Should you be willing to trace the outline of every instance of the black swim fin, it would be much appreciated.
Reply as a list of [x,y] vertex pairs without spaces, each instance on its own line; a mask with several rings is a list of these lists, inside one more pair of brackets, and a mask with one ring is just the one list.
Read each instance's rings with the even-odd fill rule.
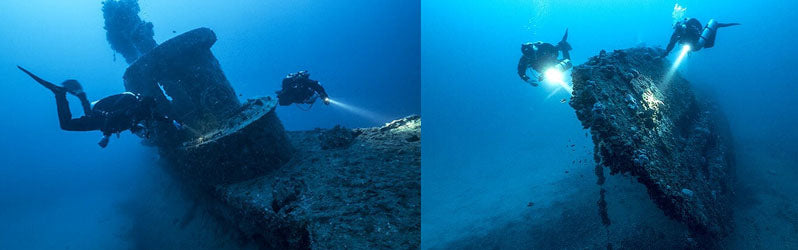
[[45,87],[52,91],[53,93],[57,94],[66,92],[67,90],[66,88],[58,86],[45,80],[44,80],[25,69],[20,66],[17,66],[18,68],[27,74],[40,84]]
[[559,43],[558,41],[558,48],[563,51],[568,51],[573,49],[567,41],[568,35],[568,30],[567,28],[563,37]]
[[557,49],[561,51],[563,54],[564,59],[570,59],[570,55],[569,51],[573,49],[572,48],[571,46],[567,41],[568,33],[568,29],[566,29],[565,33],[562,39],[557,45]]
[[727,27],[732,26],[736,26],[741,24],[739,23],[718,23],[717,26],[719,28]]

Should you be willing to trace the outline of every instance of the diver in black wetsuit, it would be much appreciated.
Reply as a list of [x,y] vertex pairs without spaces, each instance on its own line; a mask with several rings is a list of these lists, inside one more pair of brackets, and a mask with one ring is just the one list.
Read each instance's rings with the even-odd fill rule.
[[[103,133],[103,139],[98,143],[102,148],[106,147],[112,134],[128,130],[137,135],[144,137],[148,136],[147,129],[140,124],[147,121],[170,121],[165,115],[160,115],[155,109],[155,98],[145,97],[130,92],[126,92],[106,97],[95,102],[93,108],[89,102],[80,84],[75,80],[67,80],[59,86],[42,79],[18,65],[18,68],[30,76],[40,84],[52,91],[55,95],[60,126],[64,131],[91,131],[98,130]],[[84,116],[73,119],[66,96],[67,92],[79,98],[84,111]]]
[[674,25],[674,31],[667,46],[666,50],[662,57],[666,57],[673,49],[677,42],[681,44],[690,45],[691,51],[697,51],[703,48],[710,48],[714,46],[717,30],[719,28],[738,25],[740,23],[721,23],[717,22],[713,19],[710,19],[706,26],[702,28],[701,23],[695,18],[686,18]]
[[310,79],[308,71],[298,71],[300,72],[288,74],[282,81],[282,90],[276,92],[280,105],[285,106],[295,103],[300,104],[313,104],[319,96],[325,104],[329,106],[330,100],[325,90],[318,81]]
[[[518,75],[526,82],[534,86],[538,86],[538,82],[545,80],[543,74],[546,70],[555,67],[562,72],[563,72],[571,68],[572,64],[571,64],[569,51],[572,49],[569,43],[567,42],[568,30],[566,30],[565,34],[560,42],[555,46],[549,43],[544,43],[540,41],[533,43],[523,43],[521,48],[523,54],[518,63]],[[525,74],[530,67],[536,71],[539,75],[538,79],[534,80]],[[559,52],[562,52],[563,56],[562,60],[558,59]]]

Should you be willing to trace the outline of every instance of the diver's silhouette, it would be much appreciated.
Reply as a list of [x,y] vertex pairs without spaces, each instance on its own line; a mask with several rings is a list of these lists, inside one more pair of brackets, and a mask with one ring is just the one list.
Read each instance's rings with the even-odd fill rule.
[[713,19],[710,19],[706,26],[702,28],[701,23],[695,18],[685,18],[685,19],[674,24],[674,31],[667,46],[666,50],[662,57],[667,56],[673,49],[677,42],[681,44],[689,45],[692,51],[697,51],[703,48],[710,48],[714,46],[718,27],[720,28],[738,25],[740,23],[721,23],[717,22]]
[[283,106],[291,105],[295,103],[300,104],[313,104],[319,96],[325,104],[329,106],[330,100],[325,90],[318,81],[309,78],[309,73],[303,70],[296,73],[291,73],[284,78],[282,82],[282,89],[275,92],[277,95],[279,104]]
[[[98,143],[102,148],[106,147],[112,134],[128,130],[140,136],[148,136],[146,127],[141,124],[147,121],[170,121],[167,117],[158,113],[155,108],[156,103],[154,98],[128,92],[109,96],[96,101],[92,106],[81,86],[76,80],[66,80],[59,86],[42,79],[18,65],[17,67],[27,74],[40,84],[53,92],[55,96],[60,127],[67,131],[91,131],[98,130],[103,133],[103,139]],[[72,94],[79,98],[85,115],[78,118],[73,118],[66,97],[66,93]]]
[[[540,81],[544,80],[543,73],[547,70],[555,67],[562,72],[569,69],[572,65],[570,60],[570,56],[569,52],[572,48],[567,41],[568,33],[567,28],[561,41],[556,46],[549,43],[544,43],[540,41],[533,43],[524,43],[521,48],[523,54],[518,63],[518,74],[522,80],[536,87]],[[539,75],[538,79],[534,80],[525,74],[528,68],[531,68],[536,71]],[[562,52],[563,56],[562,60],[558,59],[559,52]]]

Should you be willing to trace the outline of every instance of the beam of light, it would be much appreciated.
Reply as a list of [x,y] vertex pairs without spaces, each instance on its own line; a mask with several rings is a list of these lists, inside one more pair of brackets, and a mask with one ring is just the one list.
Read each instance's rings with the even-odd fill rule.
[[553,96],[561,90],[559,89],[563,89],[559,87],[558,87],[556,88],[548,95],[547,96],[545,99],[547,100],[551,98]]
[[672,66],[672,70],[675,70],[680,65],[684,58],[690,50],[691,48],[689,44],[685,44],[682,49],[679,55],[676,60],[673,64]]
[[665,84],[669,83],[671,79],[688,53],[691,49],[690,45],[689,44],[685,44],[682,48],[679,55],[672,65],[671,68],[666,75],[664,82]]
[[553,96],[557,91],[561,88],[567,91],[571,96],[573,91],[570,85],[565,82],[565,77],[562,71],[561,71],[556,68],[550,68],[544,72],[544,82],[545,82],[556,87],[553,93],[550,94],[549,97]]
[[346,111],[357,115],[361,117],[369,120],[378,124],[383,123],[390,121],[388,117],[368,110],[350,105],[330,98],[325,99],[332,105],[340,108]]

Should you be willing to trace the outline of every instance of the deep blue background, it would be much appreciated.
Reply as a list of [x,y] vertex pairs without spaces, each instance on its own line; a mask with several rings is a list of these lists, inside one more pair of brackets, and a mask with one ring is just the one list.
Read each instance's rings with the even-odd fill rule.
[[[592,174],[592,144],[569,106],[559,102],[568,95],[561,92],[547,100],[551,87],[531,87],[520,80],[516,73],[521,43],[539,41],[557,43],[566,28],[570,29],[571,58],[577,65],[603,50],[624,49],[642,44],[665,47],[670,36],[674,1],[592,1],[588,0],[564,1],[516,0],[484,1],[441,1],[422,1],[422,103],[425,120],[422,151],[422,247],[444,246],[448,242],[482,235],[528,211],[527,202],[535,201],[534,208],[543,211],[555,203],[568,207],[568,195],[575,192],[598,192]],[[777,175],[796,177],[795,164],[798,160],[798,109],[795,62],[797,25],[793,10],[798,6],[792,1],[677,1],[687,8],[687,16],[698,18],[704,25],[711,17],[723,22],[739,22],[744,25],[719,30],[715,47],[691,54],[682,67],[682,73],[696,88],[704,90],[716,98],[729,118],[741,154],[755,150],[757,158],[741,161],[740,169],[776,170]],[[577,186],[561,186],[565,179],[581,184]],[[580,179],[579,175],[563,173],[567,170],[584,174],[589,178]],[[536,224],[528,218],[517,223]],[[571,151],[570,144],[576,144],[577,151]],[[572,164],[581,159],[585,164]],[[783,165],[789,172],[778,168]]]
[[[101,149],[95,144],[101,137],[100,132],[65,132],[58,128],[54,98],[50,93],[14,67],[20,65],[57,84],[66,79],[78,79],[84,86],[91,100],[123,91],[122,76],[127,66],[120,54],[113,62],[113,53],[106,41],[100,0],[65,1],[0,1],[0,85],[3,89],[0,107],[3,121],[0,128],[0,248],[51,248],[93,249],[124,248],[118,232],[125,223],[113,208],[115,202],[122,200],[148,179],[143,169],[152,168],[157,157],[154,151],[139,144],[138,139],[124,132],[120,139],[113,138],[108,148]],[[171,1],[142,0],[140,17],[154,24],[156,42],[160,43],[178,34],[199,27],[209,27],[215,31],[219,40],[212,49],[231,83],[242,99],[273,94],[286,74],[304,69],[323,84],[334,99],[374,112],[389,119],[375,120],[361,117],[334,106],[315,105],[308,113],[294,106],[280,107],[276,111],[288,130],[327,128],[340,124],[349,127],[379,126],[390,119],[420,113],[419,3],[411,1],[381,1],[353,0],[344,2],[331,0],[265,1]],[[69,97],[76,116],[80,114],[76,99]]]

